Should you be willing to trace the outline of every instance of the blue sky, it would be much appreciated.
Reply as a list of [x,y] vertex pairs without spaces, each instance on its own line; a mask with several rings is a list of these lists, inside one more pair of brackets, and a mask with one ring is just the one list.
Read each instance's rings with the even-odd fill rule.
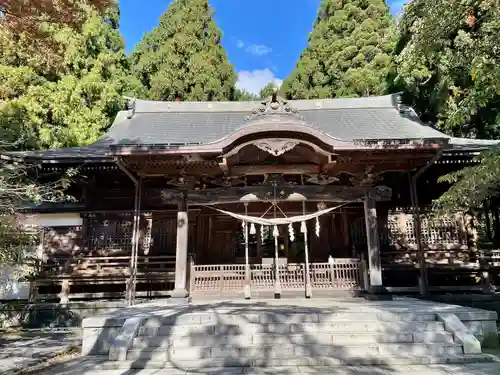
[[[272,1],[256,0],[247,1],[239,0],[209,0],[215,11],[215,21],[223,33],[222,43],[228,54],[229,59],[238,73],[238,86],[256,94],[264,85],[273,80],[278,83],[290,73],[299,57],[301,52],[307,44],[308,35],[312,28],[321,0],[276,0]],[[144,3],[136,0],[121,0],[121,30],[126,42],[128,52],[132,51],[135,44],[141,40],[143,34],[151,30],[157,25],[159,16],[166,10],[171,1],[165,0],[145,0]],[[388,0],[393,14],[399,13],[404,0]]]

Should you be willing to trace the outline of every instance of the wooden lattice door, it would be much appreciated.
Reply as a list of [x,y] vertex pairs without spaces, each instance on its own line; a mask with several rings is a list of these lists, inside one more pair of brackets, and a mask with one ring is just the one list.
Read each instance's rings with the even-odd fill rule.
[[152,232],[151,239],[152,237],[151,248],[151,255],[167,255],[176,256],[176,244],[177,222],[176,218],[153,218],[152,228]]
[[212,254],[211,259],[214,259],[209,263],[221,263],[219,264],[229,263],[233,261],[232,257],[233,255],[234,237],[232,231],[226,231],[220,230],[216,231],[213,239],[213,244],[211,248]]

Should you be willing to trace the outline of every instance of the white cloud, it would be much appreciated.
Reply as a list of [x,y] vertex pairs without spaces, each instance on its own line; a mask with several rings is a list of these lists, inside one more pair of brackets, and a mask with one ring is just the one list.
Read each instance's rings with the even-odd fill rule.
[[272,48],[269,47],[265,45],[259,44],[251,44],[244,50],[247,52],[253,54],[257,56],[264,56],[272,52]]
[[282,85],[282,80],[276,77],[270,69],[266,68],[261,70],[245,71],[240,71],[238,74],[238,80],[236,84],[236,87],[254,94],[259,94],[260,90],[264,87],[270,82],[274,82],[278,87]]
[[243,48],[245,44],[244,43],[242,40],[238,40],[236,44],[237,47],[239,48]]

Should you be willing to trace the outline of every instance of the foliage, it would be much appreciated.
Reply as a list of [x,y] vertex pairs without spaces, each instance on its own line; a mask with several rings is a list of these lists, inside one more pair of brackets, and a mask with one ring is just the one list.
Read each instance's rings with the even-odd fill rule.
[[[47,183],[43,183],[30,174],[25,166],[13,160],[3,157],[0,163],[0,266],[11,265],[19,265],[27,254],[26,250],[30,248],[34,243],[33,235],[25,230],[22,224],[19,209],[22,205],[34,204],[42,202],[54,202],[72,199],[63,193],[77,172],[75,169],[68,169],[64,175]],[[3,143],[0,151],[4,152],[14,145],[7,145]]]
[[387,81],[392,69],[392,53],[395,43],[395,23],[384,0],[323,0],[321,4],[307,48],[303,51],[292,74],[285,79],[282,88],[283,95],[289,99],[301,99],[347,97],[354,97],[385,94],[389,89]]
[[241,90],[237,88],[234,91],[233,95],[232,100],[237,101],[255,101],[259,99],[259,97],[258,96],[248,92],[245,90]]
[[[406,6],[404,15],[400,23],[401,35],[396,52],[397,69],[396,84],[405,90],[405,101],[416,109],[423,120],[432,124],[438,129],[452,136],[497,139],[500,135],[500,45],[500,3],[496,0],[438,0],[431,2],[423,0],[415,0]],[[498,164],[500,160],[498,151],[482,154],[478,159],[479,164],[450,174],[441,178],[441,182],[452,183],[451,188],[435,202],[439,206],[449,209],[456,208],[478,208],[486,198],[497,195],[500,181]]]
[[131,57],[134,72],[148,90],[149,99],[160,100],[209,101],[232,100],[234,96],[236,77],[233,66],[229,62],[225,51],[221,45],[221,33],[213,19],[213,11],[206,0],[177,0],[172,2],[166,11],[160,18],[158,26],[152,31],[144,36],[143,40],[138,44]]
[[464,168],[444,176],[440,177],[439,181],[445,183],[451,184],[451,187],[434,203],[439,207],[445,210],[459,209],[466,210],[470,208],[479,208],[485,200],[498,194],[498,190],[500,186],[500,152],[496,150],[481,154],[477,159],[476,157],[477,165]]
[[140,92],[140,83],[129,74],[128,60],[125,54],[123,41],[118,30],[118,12],[113,9],[103,15],[95,10],[87,7],[85,20],[80,29],[59,24],[45,24],[45,30],[57,47],[48,54],[33,52],[30,47],[27,36],[22,34],[15,37],[5,32],[0,33],[0,135],[5,135],[4,141],[15,142],[21,137],[26,140],[22,147],[35,148],[63,147],[84,145],[96,141],[111,123],[117,113],[124,105],[123,95],[130,95]]
[[103,12],[115,4],[115,0],[14,0],[0,0],[0,8],[2,11],[2,16],[1,25],[3,29],[15,34],[23,34],[31,39],[43,39],[46,35],[43,26],[46,23],[52,23],[63,24],[77,28],[83,24],[85,20],[85,15],[84,6],[89,5],[93,7],[98,11]]
[[[129,63],[124,51],[124,43],[118,30],[119,13],[116,7],[97,9],[87,6],[91,2],[77,1],[70,2],[78,7],[78,12],[67,17],[63,14],[67,9],[51,10],[49,1],[30,1],[18,10],[23,11],[22,18],[26,25],[18,30],[12,30],[14,6],[18,2],[3,3],[5,14],[0,31],[0,141],[0,154],[18,149],[78,146],[95,141],[110,124],[124,103],[123,95],[137,93],[140,89],[140,82],[129,74]],[[26,232],[20,220],[19,207],[33,203],[66,200],[65,192],[76,171],[69,169],[64,176],[52,176],[49,182],[29,173],[26,167],[4,156],[0,163],[0,265],[30,265],[26,258],[26,250],[32,245],[33,235]],[[52,2],[57,7],[67,1]],[[29,8],[40,4],[40,9]]]
[[406,91],[406,101],[415,107],[424,120],[433,123],[439,129],[451,135],[484,138],[497,138],[500,134],[500,55],[500,4],[498,0],[438,0],[431,2],[423,0],[416,0],[408,4],[400,24],[401,35],[396,52],[397,70],[396,83]]
[[273,82],[269,82],[267,85],[260,90],[259,96],[261,99],[265,99],[273,95],[273,93],[277,90],[279,90],[279,87]]

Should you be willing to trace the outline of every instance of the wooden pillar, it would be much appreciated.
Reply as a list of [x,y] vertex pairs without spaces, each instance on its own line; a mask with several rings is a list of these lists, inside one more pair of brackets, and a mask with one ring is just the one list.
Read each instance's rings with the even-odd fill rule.
[[[309,254],[308,234],[307,231],[307,224],[304,220],[300,224],[300,230],[303,234],[304,238],[304,249],[305,271],[305,298],[311,298],[312,294],[312,288],[310,278]],[[306,203],[302,202],[303,215],[306,215]]]
[[[251,299],[251,279],[250,275],[249,256],[249,228],[250,222],[243,222],[244,233],[245,243],[245,276],[244,293],[245,299]],[[249,203],[245,202],[245,216],[249,215],[248,214],[248,204]]]
[[140,220],[141,210],[142,186],[143,181],[141,177],[135,185],[134,211],[133,214],[132,238],[131,240],[132,244],[130,266],[130,277],[127,284],[126,289],[126,293],[128,298],[128,302],[129,306],[134,305],[135,301],[136,292],[137,260],[139,249]]
[[70,283],[69,279],[63,279],[61,286],[60,300],[60,304],[67,304],[69,301],[70,287]]
[[364,201],[364,209],[366,228],[366,234],[368,254],[368,260],[370,272],[370,293],[375,294],[383,294],[386,292],[382,282],[382,275],[380,251],[378,232],[376,204],[375,200],[370,193],[367,193]]
[[188,240],[188,230],[189,228],[187,206],[185,198],[178,204],[177,223],[176,254],[175,281],[175,287],[171,297],[176,298],[187,298],[188,292],[186,288],[187,266]]
[[422,297],[427,297],[429,292],[429,283],[427,270],[427,266],[425,254],[425,250],[424,245],[422,239],[422,227],[419,203],[417,189],[417,181],[415,177],[410,179],[410,191],[412,202],[412,208],[415,226],[415,234],[417,249],[417,256],[418,258],[420,275],[418,280],[418,284],[420,293]]

